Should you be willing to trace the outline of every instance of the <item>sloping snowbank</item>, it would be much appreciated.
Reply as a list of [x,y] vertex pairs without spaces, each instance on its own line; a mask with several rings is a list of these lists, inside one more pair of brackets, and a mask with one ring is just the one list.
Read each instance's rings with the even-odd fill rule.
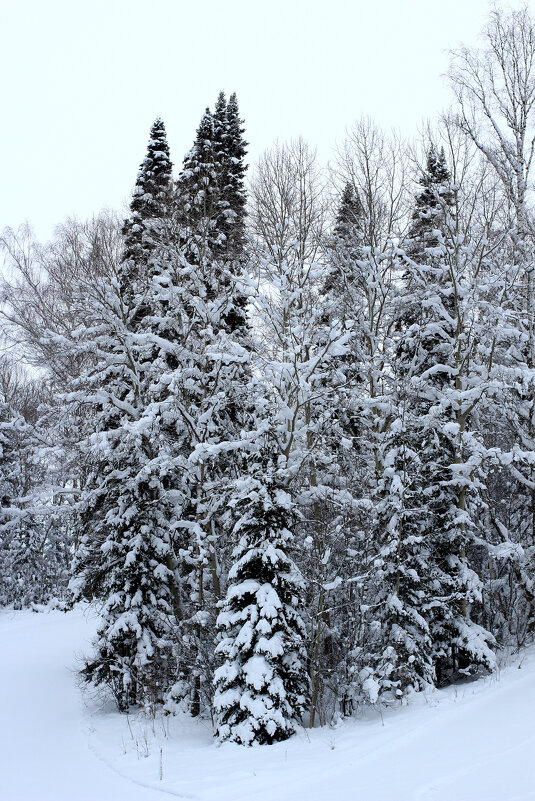
[[230,744],[215,746],[209,724],[182,717],[150,720],[142,716],[124,716],[87,698],[83,699],[76,681],[76,658],[87,651],[96,621],[81,609],[68,613],[0,613],[0,798],[4,801],[132,801],[160,798],[164,795],[210,801],[492,801],[532,801],[535,797],[535,650],[531,648],[495,677],[418,697],[409,707],[343,723],[339,728],[302,732],[290,741],[273,746],[248,749]]

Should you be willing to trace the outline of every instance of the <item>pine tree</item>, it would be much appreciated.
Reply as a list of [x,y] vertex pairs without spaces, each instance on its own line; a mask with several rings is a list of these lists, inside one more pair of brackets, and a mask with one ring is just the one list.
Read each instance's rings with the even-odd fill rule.
[[430,266],[433,262],[438,264],[441,258],[440,249],[437,253],[433,253],[433,248],[438,248],[443,240],[440,231],[444,224],[445,215],[452,212],[454,200],[451,184],[451,177],[446,162],[445,153],[443,147],[438,153],[435,146],[431,144],[427,156],[426,169],[420,179],[421,192],[416,196],[415,209],[412,216],[412,223],[407,239],[406,252],[414,261],[424,263]]
[[[336,386],[330,436],[326,443],[332,455],[337,494],[330,545],[330,561],[336,577],[329,599],[329,635],[326,639],[330,654],[323,661],[332,664],[324,679],[337,695],[334,713],[350,714],[362,684],[361,671],[371,663],[362,657],[371,651],[374,658],[381,659],[382,646],[361,640],[366,628],[362,623],[360,607],[373,608],[380,582],[366,583],[363,579],[373,549],[369,531],[374,529],[371,497],[376,499],[382,475],[385,431],[391,416],[390,373],[385,371],[389,327],[392,320],[392,249],[388,242],[380,246],[370,198],[361,190],[368,203],[365,207],[352,179],[345,184],[327,251],[327,276],[320,300],[327,331],[337,319],[349,336],[344,354],[335,356],[323,379],[329,387]],[[374,685],[370,680],[366,685],[371,690]]]
[[365,230],[365,214],[363,206],[358,193],[354,186],[351,182],[346,182],[340,201],[334,228],[334,237],[346,248],[352,247],[352,255],[354,259],[358,258],[362,253],[362,249],[364,242]]
[[82,675],[96,685],[107,685],[112,691],[118,706],[123,711],[136,704],[150,704],[163,701],[165,691],[173,681],[172,645],[174,625],[172,583],[174,578],[168,566],[171,549],[168,521],[169,517],[160,477],[156,477],[143,446],[135,436],[125,437],[123,431],[117,440],[108,433],[105,444],[114,451],[114,458],[108,462],[103,479],[105,494],[99,497],[104,506],[98,509],[100,519],[95,525],[105,528],[106,536],[100,548],[103,576],[101,592],[104,598],[93,657],[88,659]]
[[228,590],[217,621],[221,636],[216,652],[224,661],[215,673],[216,690],[214,704],[217,717],[217,735],[220,740],[229,740],[246,745],[270,743],[286,739],[294,733],[308,700],[308,679],[306,671],[305,628],[301,615],[303,581],[289,555],[295,523],[295,512],[290,496],[283,490],[270,459],[265,457],[260,461],[257,453],[249,466],[250,476],[236,482],[234,503],[237,520],[233,535],[240,540],[233,553],[235,562],[229,573]]

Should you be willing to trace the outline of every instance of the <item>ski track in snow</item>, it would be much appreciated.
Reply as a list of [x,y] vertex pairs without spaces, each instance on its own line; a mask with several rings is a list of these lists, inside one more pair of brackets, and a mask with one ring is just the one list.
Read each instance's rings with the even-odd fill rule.
[[535,735],[532,723],[535,713],[535,648],[494,677],[417,697],[407,707],[378,714],[372,711],[364,719],[348,721],[337,727],[301,732],[289,741],[269,747],[245,748],[231,744],[214,745],[209,724],[184,717],[151,720],[139,714],[127,717],[82,696],[76,680],[77,658],[88,651],[96,619],[78,608],[70,613],[1,612],[0,617],[0,801],[155,801],[166,796],[207,801],[383,801],[535,801]]

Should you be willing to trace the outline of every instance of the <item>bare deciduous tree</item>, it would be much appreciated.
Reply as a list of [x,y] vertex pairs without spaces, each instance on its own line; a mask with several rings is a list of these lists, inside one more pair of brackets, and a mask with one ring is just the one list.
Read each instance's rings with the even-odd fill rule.
[[[535,22],[526,7],[508,12],[496,9],[492,12],[485,32],[485,47],[481,50],[464,48],[453,53],[450,75],[460,107],[458,126],[474,144],[494,171],[500,182],[508,242],[501,254],[503,261],[510,264],[508,289],[502,298],[502,306],[509,311],[510,347],[504,361],[510,390],[506,411],[510,426],[511,451],[501,457],[517,487],[515,508],[510,518],[514,531],[508,528],[502,515],[492,515],[496,531],[500,539],[520,539],[529,555],[535,542],[535,468],[532,457],[535,446],[535,340],[534,251],[535,227],[533,215],[533,158],[535,150]],[[530,626],[535,629],[535,604],[529,575],[533,569],[511,548],[508,554],[517,554],[510,560],[520,585],[524,585],[526,599],[530,608]]]
[[[61,349],[59,337],[68,339],[83,321],[87,308],[95,294],[101,292],[99,279],[115,275],[122,256],[122,244],[119,219],[115,213],[107,211],[84,223],[71,218],[56,228],[53,239],[45,245],[38,243],[29,225],[23,225],[17,230],[5,229],[0,237],[0,245],[4,258],[4,274],[0,286],[0,326],[5,339],[23,360],[34,367],[45,370],[62,385],[79,372],[80,364],[71,349]],[[56,337],[46,337],[47,332],[53,333]]]

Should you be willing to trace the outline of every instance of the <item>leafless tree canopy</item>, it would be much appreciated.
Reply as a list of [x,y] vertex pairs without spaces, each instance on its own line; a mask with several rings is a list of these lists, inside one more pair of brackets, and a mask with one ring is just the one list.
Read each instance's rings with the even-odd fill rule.
[[34,368],[47,370],[64,383],[75,374],[78,368],[75,363],[60,354],[58,345],[47,340],[47,331],[68,338],[85,320],[85,312],[91,304],[91,299],[99,289],[100,279],[109,278],[116,274],[122,251],[119,220],[117,214],[107,211],[86,222],[70,219],[56,228],[53,239],[45,245],[38,243],[29,225],[23,225],[18,230],[6,229],[0,238],[0,245],[4,258],[4,274],[0,286],[0,324],[7,346]]

